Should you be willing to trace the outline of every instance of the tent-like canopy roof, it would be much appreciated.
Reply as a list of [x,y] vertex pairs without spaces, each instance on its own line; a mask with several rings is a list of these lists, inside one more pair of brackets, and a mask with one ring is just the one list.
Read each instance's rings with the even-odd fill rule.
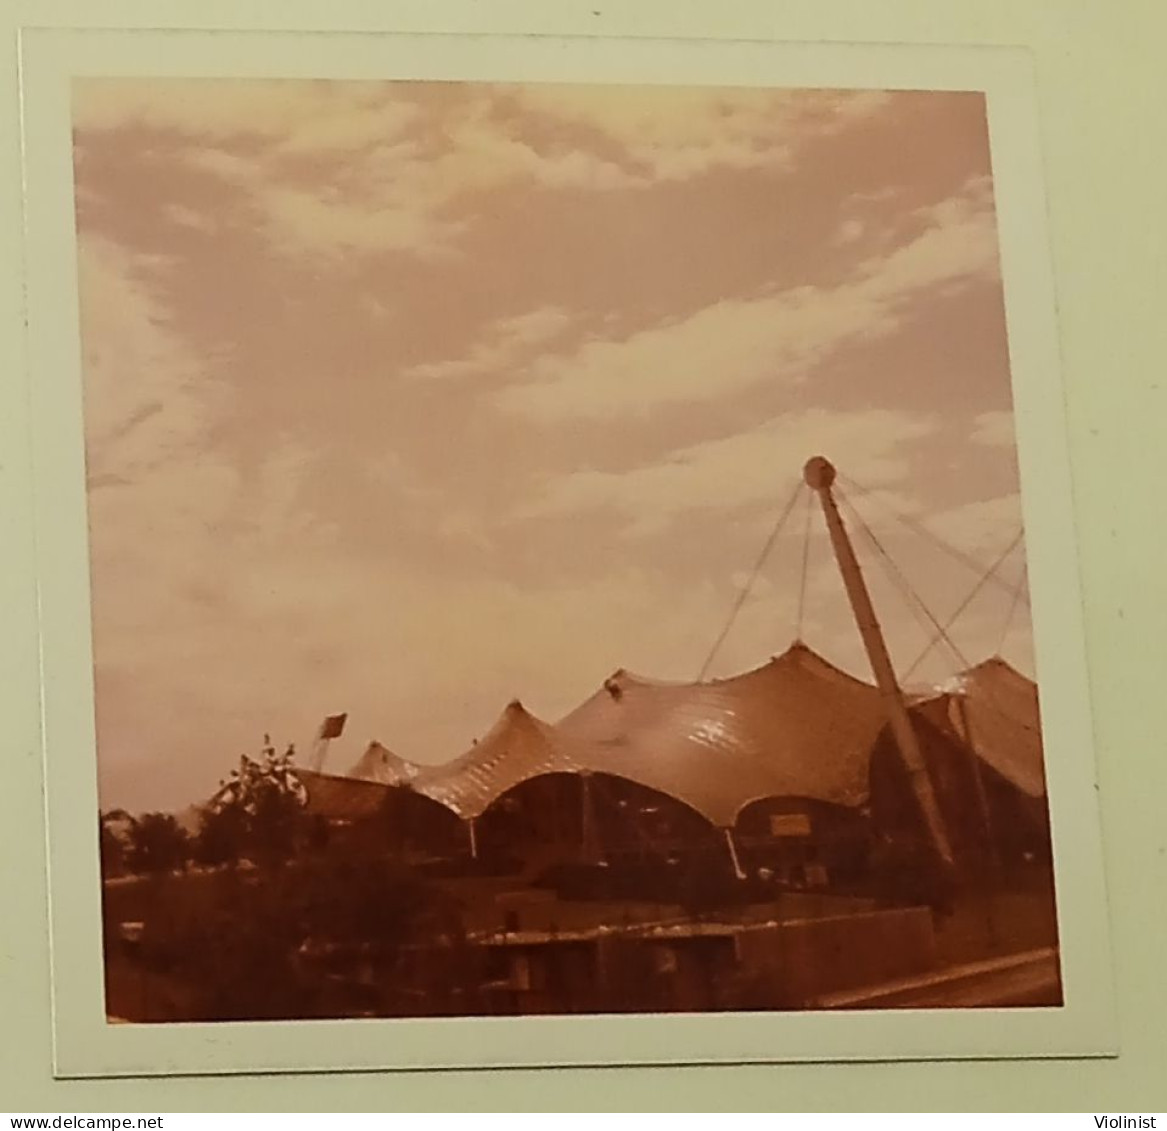
[[859,804],[866,796],[869,752],[886,718],[877,689],[840,671],[801,643],[759,668],[731,678],[695,684],[661,684],[618,671],[603,688],[557,724],[556,731],[571,740],[590,770],[620,775],[683,801],[718,826],[731,826],[740,810],[751,801],[768,796],[796,796],[848,805]]
[[[301,772],[313,808],[349,818],[374,811],[387,786],[405,785],[467,819],[476,818],[506,792],[530,778],[553,773],[600,773],[621,777],[676,799],[721,828],[731,826],[744,805],[764,797],[801,797],[848,806],[863,803],[868,791],[870,754],[887,716],[877,688],[842,671],[799,642],[761,667],[734,677],[692,684],[659,682],[619,671],[585,702],[552,726],[512,701],[481,740],[454,761],[434,767],[415,767],[374,742],[346,780]],[[931,696],[916,706],[963,738],[955,705],[959,701],[980,755],[996,770],[1032,797],[1045,793],[1036,686],[1001,660],[993,658],[962,674],[957,691]]]
[[573,752],[570,744],[551,726],[529,713],[518,700],[513,700],[505,709],[490,731],[468,751],[452,762],[424,770],[412,783],[416,791],[445,805],[465,819],[475,818],[506,792],[522,782],[542,774],[561,772],[578,772],[588,767]]
[[418,776],[422,768],[394,753],[380,743],[373,740],[369,745],[365,752],[349,771],[348,776],[352,778],[389,785],[400,785],[409,783]]
[[355,778],[320,773],[304,769],[298,769],[294,772],[304,787],[306,795],[306,808],[309,813],[338,821],[356,821],[372,816],[377,813],[385,802],[387,788],[384,784]]
[[1046,791],[1043,748],[1037,686],[999,657],[993,657],[972,667],[958,677],[953,688],[919,705],[925,713],[944,724],[959,737],[970,743],[985,763],[1027,795],[1035,798],[1044,796]]

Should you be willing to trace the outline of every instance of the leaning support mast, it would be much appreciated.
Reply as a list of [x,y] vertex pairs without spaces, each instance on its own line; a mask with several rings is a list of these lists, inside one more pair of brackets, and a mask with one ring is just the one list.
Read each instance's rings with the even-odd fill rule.
[[914,727],[911,722],[859,563],[831,490],[836,477],[836,468],[822,456],[809,459],[804,468],[804,480],[819,496],[838,565],[888,717],[901,757],[909,774],[933,850],[945,871],[951,871],[954,862],[950,842]]

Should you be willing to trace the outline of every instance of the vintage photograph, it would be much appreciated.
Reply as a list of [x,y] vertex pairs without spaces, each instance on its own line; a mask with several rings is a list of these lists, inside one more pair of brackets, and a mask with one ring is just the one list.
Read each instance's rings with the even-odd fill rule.
[[80,78],[71,90],[94,654],[105,1005],[110,1024],[490,1016],[1058,1008],[1064,998],[1043,744],[986,98],[979,92],[414,81]]

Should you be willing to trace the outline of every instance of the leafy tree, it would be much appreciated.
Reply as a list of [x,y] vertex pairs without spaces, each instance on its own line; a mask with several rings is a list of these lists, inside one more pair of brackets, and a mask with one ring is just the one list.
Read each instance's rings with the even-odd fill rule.
[[279,755],[267,734],[258,760],[243,755],[239,765],[204,809],[199,833],[198,856],[206,863],[234,863],[246,856],[258,863],[273,864],[289,859],[309,835],[310,823],[304,810],[305,794],[294,768],[294,746],[290,745]]
[[124,875],[128,869],[128,859],[129,853],[126,832],[132,825],[132,819],[124,810],[116,809],[101,813],[99,817],[100,841],[100,858],[103,877],[108,878]]
[[134,819],[129,830],[129,861],[134,872],[152,875],[163,875],[185,867],[190,855],[190,847],[188,835],[171,813],[151,812]]
[[212,866],[237,864],[244,856],[248,848],[249,824],[247,815],[241,806],[232,804],[204,808],[200,813],[200,824],[194,847],[195,858],[201,863]]
[[[370,1012],[389,1015],[415,1009],[453,1009],[477,984],[464,943],[460,909],[440,886],[426,881],[401,864],[382,859],[328,855],[299,860],[266,874],[225,871],[199,879],[207,885],[198,901],[186,898],[171,885],[146,910],[142,964],[186,987],[191,997],[186,1013],[174,1015],[173,1020],[251,1020],[351,1016]],[[409,966],[413,943],[438,954],[439,968]]]

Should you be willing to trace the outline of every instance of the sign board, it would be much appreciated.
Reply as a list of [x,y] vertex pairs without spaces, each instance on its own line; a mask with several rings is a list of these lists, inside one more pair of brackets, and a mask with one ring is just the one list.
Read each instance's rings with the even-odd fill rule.
[[787,814],[774,814],[770,816],[770,834],[775,837],[808,837],[813,833],[809,815],[804,813],[789,813]]

